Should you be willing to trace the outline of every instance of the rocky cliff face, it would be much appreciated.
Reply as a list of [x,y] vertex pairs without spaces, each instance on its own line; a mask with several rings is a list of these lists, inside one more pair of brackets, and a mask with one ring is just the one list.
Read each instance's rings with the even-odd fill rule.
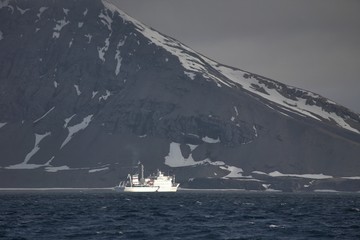
[[317,94],[283,84],[256,74],[219,64],[199,54],[175,40],[151,29],[128,16],[106,1],[66,0],[5,1],[0,0],[0,187],[104,187],[113,186],[130,171],[140,160],[149,172],[158,168],[176,173],[183,186],[192,187],[242,188],[260,190],[313,190],[327,188],[342,190],[359,190],[356,185],[360,175],[360,119],[359,115]]

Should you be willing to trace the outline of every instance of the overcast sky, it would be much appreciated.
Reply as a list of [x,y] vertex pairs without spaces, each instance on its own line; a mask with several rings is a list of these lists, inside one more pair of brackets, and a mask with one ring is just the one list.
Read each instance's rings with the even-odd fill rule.
[[360,0],[354,0],[135,0],[113,0],[119,8],[138,20],[151,27],[182,42],[196,51],[218,62],[256,73],[293,86],[309,90],[324,96],[359,113],[360,107]]

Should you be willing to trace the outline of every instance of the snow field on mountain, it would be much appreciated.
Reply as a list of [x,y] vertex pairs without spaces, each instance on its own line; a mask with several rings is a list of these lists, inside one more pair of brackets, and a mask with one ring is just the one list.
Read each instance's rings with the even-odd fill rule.
[[[235,166],[231,166],[226,164],[222,161],[212,161],[208,158],[199,161],[195,161],[192,156],[192,152],[196,149],[197,145],[191,145],[187,144],[191,149],[190,155],[186,158],[182,155],[180,147],[181,143],[171,142],[169,148],[169,152],[165,159],[165,165],[176,168],[177,167],[186,167],[200,165],[209,164],[215,166],[217,166],[221,169],[228,171],[229,173],[222,178],[241,178],[237,180],[245,180],[262,181],[257,179],[251,175],[243,176],[243,169]],[[274,171],[269,173],[258,171],[252,171],[253,174],[264,175],[271,177],[294,177],[301,178],[318,180],[323,179],[330,179],[335,177],[329,175],[325,175],[321,173],[317,174],[285,174],[278,171]],[[341,177],[347,179],[360,179],[360,177],[355,176],[353,177]]]
[[28,163],[30,160],[40,149],[39,145],[40,143],[43,139],[52,134],[49,132],[44,133],[46,134],[35,134],[35,142],[34,147],[25,157],[24,161],[21,163],[13,165],[6,167],[6,169],[33,169],[43,165],[33,164],[28,164]]
[[[92,119],[93,115],[89,115],[83,119],[83,121],[78,124],[71,126],[67,127],[68,131],[69,132],[67,137],[62,144],[60,148],[61,149],[70,141],[74,134],[75,134],[81,130],[85,129],[88,126]],[[66,125],[67,126],[67,122]]]
[[[200,72],[205,78],[212,79],[215,81],[218,87],[222,87],[221,83],[230,87],[230,85],[207,71],[207,70],[202,59],[193,56],[188,53],[191,53],[197,55],[197,53],[179,42],[172,39],[164,36],[157,31],[153,30],[136,20],[126,14],[119,9],[115,6],[105,0],[102,0],[105,7],[109,10],[114,13],[115,12],[119,13],[122,18],[126,21],[131,22],[137,27],[137,31],[143,35],[154,44],[165,49],[170,53],[177,57],[184,68],[191,72]],[[194,75],[188,75],[190,78]]]
[[[224,162],[220,161],[214,161],[214,162],[207,158],[203,160],[199,161],[195,161],[192,156],[192,153],[188,157],[186,158],[182,155],[179,143],[172,142],[171,144],[170,142],[170,147],[168,156],[165,157],[165,164],[171,167],[184,167],[208,164],[215,166],[220,166],[218,167],[224,170],[229,171],[229,172],[230,173],[223,178],[228,178],[243,177],[241,173],[244,171],[240,168],[233,166],[226,165]],[[190,147],[191,151],[192,152],[195,150],[197,146],[198,145],[187,145]]]
[[[272,102],[281,106],[283,110],[298,114],[304,117],[310,117],[318,121],[322,121],[324,119],[331,121],[335,121],[338,126],[356,133],[360,133],[358,130],[346,123],[344,119],[336,114],[325,111],[319,106],[306,104],[306,99],[299,98],[295,101],[282,96],[276,89],[271,89],[254,78],[246,79],[243,77],[246,72],[222,66],[215,62],[207,58],[202,56],[179,42],[163,35],[149,28],[143,24],[127,15],[116,7],[104,0],[102,0],[106,8],[113,12],[118,12],[123,19],[132,23],[136,26],[138,31],[151,41],[154,44],[165,49],[178,58],[182,65],[187,71],[183,71],[190,79],[194,80],[196,73],[200,73],[206,78],[214,80],[218,87],[225,85],[232,88],[233,86],[208,71],[206,65],[208,65],[217,70],[226,78],[242,86],[244,89],[262,97]],[[255,84],[265,89],[268,94],[257,91],[251,84]],[[320,97],[320,96],[307,91],[307,95],[316,99]],[[327,102],[332,103],[334,102],[328,100]],[[234,117],[230,120],[234,121]]]
[[[243,88],[264,98],[283,107],[284,110],[310,117],[319,121],[323,121],[319,117],[324,118],[322,119],[332,120],[336,122],[338,126],[357,133],[360,133],[357,129],[353,128],[348,124],[344,120],[344,119],[334,113],[330,113],[324,110],[320,107],[315,105],[306,105],[306,99],[299,98],[295,101],[287,98],[283,96],[277,91],[275,89],[271,89],[257,80],[252,78],[251,81],[249,79],[245,79],[244,76],[245,72],[239,70],[235,70],[228,68],[224,66],[212,66],[219,71],[226,77],[231,80],[241,85]],[[260,92],[254,89],[251,84],[256,84],[265,89],[268,94]]]

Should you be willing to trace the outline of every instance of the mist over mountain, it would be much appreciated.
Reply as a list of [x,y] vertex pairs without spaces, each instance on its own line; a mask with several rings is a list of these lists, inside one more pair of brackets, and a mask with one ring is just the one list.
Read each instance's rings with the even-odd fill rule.
[[360,191],[360,115],[313,92],[286,85],[259,75],[218,63],[198,53],[174,39],[151,29],[127,15],[105,0],[0,1],[0,187],[108,187],[116,185],[120,179],[125,177],[140,160],[149,174],[158,168],[175,174],[183,187],[200,188],[236,188],[258,190],[309,191],[326,189]]

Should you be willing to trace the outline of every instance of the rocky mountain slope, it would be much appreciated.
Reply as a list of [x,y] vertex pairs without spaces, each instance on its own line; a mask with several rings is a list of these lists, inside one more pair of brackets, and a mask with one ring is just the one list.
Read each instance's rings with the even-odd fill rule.
[[200,188],[235,188],[259,190],[309,191],[326,189],[360,191],[360,116],[346,108],[312,92],[292,87],[256,74],[220,64],[197,53],[185,45],[146,26],[127,15],[105,0],[47,0],[19,1],[0,0],[0,187],[112,187],[141,161],[149,173],[159,168],[176,174],[183,187]]

